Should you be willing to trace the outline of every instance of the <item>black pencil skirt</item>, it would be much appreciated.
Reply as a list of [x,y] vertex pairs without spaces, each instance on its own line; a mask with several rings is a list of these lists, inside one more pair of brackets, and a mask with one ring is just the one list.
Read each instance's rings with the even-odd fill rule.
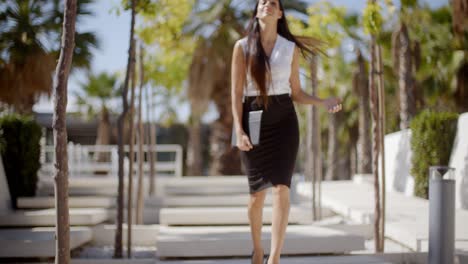
[[270,95],[268,109],[257,105],[255,98],[249,96],[244,98],[242,120],[244,131],[249,135],[248,115],[248,111],[263,109],[259,144],[248,151],[241,151],[241,159],[244,165],[248,179],[249,191],[252,194],[272,186],[280,184],[290,187],[299,145],[299,129],[297,116],[290,94]]

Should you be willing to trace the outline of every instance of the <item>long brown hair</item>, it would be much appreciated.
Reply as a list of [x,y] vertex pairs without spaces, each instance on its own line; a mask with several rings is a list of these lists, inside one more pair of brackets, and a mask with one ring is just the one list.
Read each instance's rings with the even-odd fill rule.
[[[256,85],[256,88],[260,93],[257,102],[261,101],[266,108],[268,105],[267,83],[271,82],[271,70],[268,57],[262,45],[261,40],[260,25],[257,17],[257,12],[259,1],[257,1],[247,29],[247,47],[246,58],[248,69],[250,69],[250,73]],[[282,12],[282,17],[278,20],[277,27],[277,33],[288,40],[294,42],[300,49],[303,55],[304,56],[316,54],[319,50],[317,47],[320,43],[320,41],[306,37],[296,37],[290,32],[286,18],[284,8],[280,0],[278,0],[280,9]]]

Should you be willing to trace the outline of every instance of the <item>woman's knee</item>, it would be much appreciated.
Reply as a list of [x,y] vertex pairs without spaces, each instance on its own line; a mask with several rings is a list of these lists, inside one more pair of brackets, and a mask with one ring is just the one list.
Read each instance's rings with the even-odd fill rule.
[[265,199],[266,193],[266,192],[267,191],[263,190],[261,191],[260,191],[253,193],[250,194],[250,203],[251,205],[255,205],[259,206],[263,205]]
[[280,184],[278,184],[273,186],[273,194],[276,195],[289,195],[290,188],[286,185]]

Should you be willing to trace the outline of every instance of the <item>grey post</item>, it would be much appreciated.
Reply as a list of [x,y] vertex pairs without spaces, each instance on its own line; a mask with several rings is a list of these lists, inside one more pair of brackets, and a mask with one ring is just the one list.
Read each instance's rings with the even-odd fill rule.
[[454,170],[455,169],[443,166],[432,166],[429,170],[429,241],[428,264],[454,264],[455,231],[455,189]]

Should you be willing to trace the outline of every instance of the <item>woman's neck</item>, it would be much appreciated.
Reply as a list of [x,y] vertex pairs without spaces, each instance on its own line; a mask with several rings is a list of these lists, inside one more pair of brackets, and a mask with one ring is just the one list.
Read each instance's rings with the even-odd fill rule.
[[260,30],[261,39],[262,43],[273,43],[276,41],[277,35],[277,24],[275,23],[266,23],[265,21],[259,20]]

